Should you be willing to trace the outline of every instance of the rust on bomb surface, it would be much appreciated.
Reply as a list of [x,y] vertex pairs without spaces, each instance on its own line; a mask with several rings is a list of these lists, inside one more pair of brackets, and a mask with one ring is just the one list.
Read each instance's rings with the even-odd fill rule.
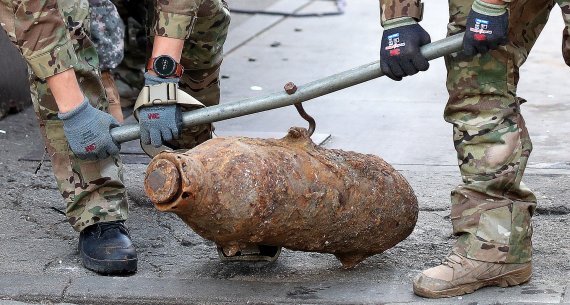
[[180,176],[175,165],[167,160],[158,160],[152,163],[149,168],[149,173],[145,180],[147,186],[146,189],[147,194],[157,202],[167,202],[174,199],[180,188]]
[[281,246],[289,249],[334,254],[346,268],[350,268],[372,255],[381,253],[403,240],[413,231],[418,215],[417,200],[410,186],[402,175],[382,159],[376,156],[317,147],[310,139],[306,129],[292,128],[284,139],[218,138],[209,141],[187,152],[164,152],[155,157],[148,168],[145,180],[145,190],[158,210],[175,213],[202,237],[215,242],[220,246],[238,251],[252,245],[266,245]]

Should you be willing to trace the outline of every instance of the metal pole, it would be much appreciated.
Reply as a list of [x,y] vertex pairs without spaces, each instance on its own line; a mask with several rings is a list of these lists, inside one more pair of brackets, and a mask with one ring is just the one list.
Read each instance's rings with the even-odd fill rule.
[[[264,97],[254,98],[213,106],[184,113],[183,118],[183,125],[187,127],[220,121],[287,106],[306,101],[362,83],[385,75],[381,72],[379,60],[356,68],[299,86],[295,94],[289,95],[285,91],[272,94]],[[430,61],[462,50],[463,33],[461,33],[423,46],[421,50],[423,55]],[[118,127],[111,130],[111,134],[114,140],[120,143],[138,139],[140,135],[139,126],[135,124]]]

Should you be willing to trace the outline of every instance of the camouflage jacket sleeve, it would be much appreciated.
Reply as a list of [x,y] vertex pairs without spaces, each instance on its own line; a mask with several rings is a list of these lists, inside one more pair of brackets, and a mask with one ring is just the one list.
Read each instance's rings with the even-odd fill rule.
[[196,20],[196,16],[201,2],[201,0],[178,0],[174,1],[168,0],[156,0],[156,17],[154,27],[154,35],[180,39],[184,39],[188,38],[192,31],[193,26]]
[[381,17],[381,21],[382,25],[388,20],[404,17],[411,17],[419,21],[422,19],[423,9],[423,5],[420,0],[380,0]]
[[567,65],[570,66],[570,0],[557,0],[557,1],[561,8],[564,21],[566,26],[563,33],[563,41],[562,50],[563,56]]
[[2,1],[3,12],[0,16],[0,22],[5,29],[11,39],[16,45],[35,74],[39,78],[44,79],[71,68],[79,62],[58,4],[59,0],[47,0],[43,1],[31,0],[24,0],[17,3],[19,8],[15,9],[16,1]]

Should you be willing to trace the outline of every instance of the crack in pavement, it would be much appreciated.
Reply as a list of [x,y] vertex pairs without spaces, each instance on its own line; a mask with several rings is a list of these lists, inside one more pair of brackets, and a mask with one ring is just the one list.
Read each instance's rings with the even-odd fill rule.
[[60,301],[64,301],[65,300],[65,296],[67,292],[67,291],[71,285],[72,283],[72,278],[69,278],[68,282],[67,283],[62,292],[60,299]]
[[157,264],[152,263],[151,261],[145,260],[143,261],[149,264],[149,265],[155,269],[153,273],[159,274],[158,275],[158,277],[161,278],[163,277],[162,271],[163,272],[162,268]]
[[159,226],[168,230],[173,239],[183,247],[189,247],[194,245],[192,242],[182,237],[178,236],[179,235],[175,233],[178,232],[173,228],[169,222],[164,220],[160,218],[157,218],[156,220]]
[[52,265],[56,262],[54,261],[47,261],[49,262],[45,263],[42,269],[42,272],[45,273],[48,269]]

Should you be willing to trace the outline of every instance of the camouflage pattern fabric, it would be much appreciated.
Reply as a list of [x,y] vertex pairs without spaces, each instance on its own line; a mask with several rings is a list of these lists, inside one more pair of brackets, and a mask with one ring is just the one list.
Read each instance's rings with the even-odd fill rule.
[[196,21],[196,17],[201,5],[211,1],[209,0],[192,0],[180,1],[156,0],[156,12],[153,29],[154,34],[160,36],[180,39],[184,40],[188,38],[192,32]]
[[108,70],[116,68],[120,64],[123,59],[124,53],[124,48],[125,26],[114,4],[109,0],[89,0],[91,23],[91,38],[96,47],[99,56],[100,70]]
[[[455,147],[464,184],[457,187],[451,195],[452,208],[451,215],[454,231],[459,238],[453,250],[469,258],[488,262],[521,263],[530,261],[532,253],[531,237],[532,233],[531,217],[535,209],[536,199],[532,192],[521,182],[532,146],[520,109],[524,99],[515,96],[519,77],[519,69],[525,61],[530,51],[548,19],[554,0],[504,0],[509,4],[510,16],[510,43],[506,46],[482,56],[469,57],[459,54],[446,57],[448,73],[447,85],[450,96],[445,112],[445,120],[453,124]],[[382,25],[387,20],[403,17],[417,17],[422,14],[420,0],[380,0]],[[448,34],[452,35],[464,31],[467,16],[474,0],[450,0]],[[570,0],[556,0],[561,7],[566,26],[564,30],[562,49],[565,61],[570,67]]]
[[124,120],[118,90],[111,70],[116,68],[122,61],[124,57],[124,36],[125,26],[114,4],[109,0],[89,0],[91,21],[90,28],[91,39],[96,47],[99,58],[99,68],[101,72],[101,79],[107,96],[108,104],[108,112],[121,124]]
[[414,18],[419,22],[422,18],[423,10],[423,6],[420,0],[380,0],[381,20],[382,26],[388,20],[404,17],[410,17]]
[[[219,105],[220,95],[219,78],[220,68],[223,58],[223,45],[226,39],[230,21],[230,15],[226,2],[219,0],[209,0],[207,1],[197,1],[189,6],[197,8],[191,15],[193,19],[192,27],[188,29],[189,33],[184,45],[181,62],[185,69],[179,85],[181,89],[207,106]],[[142,72],[145,66],[147,55],[145,25],[151,24],[155,26],[160,23],[155,21],[163,16],[164,12],[158,12],[148,20],[142,16],[149,2],[143,1],[125,3],[118,0],[114,2],[127,26],[126,37],[125,61],[113,71],[122,95],[127,93],[134,87],[137,96],[143,85]],[[211,138],[213,129],[212,123],[182,129],[181,139],[169,142],[169,146],[176,149],[181,148],[189,149]],[[178,29],[164,29],[165,33],[176,32]],[[139,12],[139,16],[132,16],[130,12]],[[194,109],[185,107],[185,111],[190,111]],[[155,35],[160,34],[154,31]]]
[[[66,203],[66,212],[68,220],[75,230],[80,231],[88,226],[101,221],[123,220],[127,218],[127,208],[126,193],[122,177],[122,165],[119,159],[114,157],[98,161],[85,161],[77,159],[69,148],[63,129],[62,123],[57,117],[57,105],[47,86],[44,78],[65,70],[72,66],[76,73],[82,89],[93,105],[102,110],[107,109],[107,101],[99,77],[97,53],[87,33],[89,22],[89,8],[87,0],[30,1],[21,1],[18,6],[7,0],[0,3],[0,21],[24,56],[34,73],[30,73],[32,99],[34,107],[59,189]],[[62,51],[56,51],[58,46],[68,46],[62,60],[58,57]],[[44,22],[43,26],[53,30],[47,31],[43,28],[36,28],[33,20]],[[40,9],[39,13],[28,14],[24,7],[32,12],[36,9]],[[73,65],[65,65],[73,57]],[[28,49],[28,46],[37,46],[37,48]]]
[[[220,98],[220,68],[223,58],[223,45],[226,39],[230,21],[230,15],[225,1],[213,0],[211,1],[202,1],[196,14],[195,22],[185,43],[182,54],[181,64],[186,68],[179,84],[180,89],[189,94],[208,107],[219,104]],[[192,148],[212,137],[213,127],[212,123],[187,128],[183,128],[180,139],[169,142],[169,146],[176,148]],[[184,109],[188,111],[193,109]]]
[[[468,57],[460,53],[445,58],[448,71],[447,85],[450,97],[445,110],[445,119],[453,125],[453,138],[463,182],[452,193],[451,217],[454,233],[460,237],[454,247],[458,253],[472,259],[489,262],[512,263],[524,263],[531,260],[532,252],[531,236],[532,232],[531,217],[535,209],[536,199],[532,192],[521,182],[532,146],[520,109],[524,99],[517,97],[516,92],[519,76],[519,69],[524,62],[548,19],[555,0],[518,0],[509,3],[510,17],[509,44],[482,56]],[[466,19],[474,0],[450,0],[448,34],[453,34],[464,31]]]
[[[107,110],[108,102],[100,78],[97,51],[88,34],[90,25],[88,0],[54,0],[24,1],[0,0],[0,22],[12,41],[20,50],[30,67],[32,99],[59,189],[67,205],[66,211],[69,222],[78,232],[97,222],[127,219],[128,212],[127,197],[122,175],[123,167],[119,158],[113,157],[98,161],[85,161],[77,159],[70,150],[64,134],[61,121],[57,118],[57,106],[44,79],[73,67],[83,92],[97,109]],[[202,3],[193,15],[194,22],[184,48],[183,60],[187,69],[180,84],[192,95],[199,96],[206,105],[218,104],[219,98],[219,68],[222,58],[222,47],[226,37],[230,19],[228,10],[223,2],[213,0]],[[211,129],[210,125],[185,130],[184,138],[173,144],[173,146],[189,148],[211,138]],[[140,41],[140,34],[136,39]]]
[[[43,79],[71,68],[76,65],[78,61],[72,42],[66,29],[66,24],[57,10],[51,10],[58,7],[58,0],[23,1],[1,0],[0,17],[3,27],[11,40],[18,46],[20,51],[31,68],[37,76]],[[29,12],[36,12],[30,15]]]
[[149,13],[147,4],[148,0],[135,1],[113,0],[113,1],[125,25],[124,60],[112,71],[119,93],[123,107],[128,107],[134,105],[134,102],[144,84],[144,79],[143,74],[146,64],[148,43],[146,26]]
[[[420,0],[380,0],[381,20],[381,24],[384,25],[385,21],[392,19],[404,17],[411,17],[417,19],[419,22],[422,18],[423,12],[423,5]],[[517,0],[502,0],[507,3],[519,1]],[[562,2],[566,2],[569,0],[557,0]],[[449,0],[451,6],[452,0]]]

